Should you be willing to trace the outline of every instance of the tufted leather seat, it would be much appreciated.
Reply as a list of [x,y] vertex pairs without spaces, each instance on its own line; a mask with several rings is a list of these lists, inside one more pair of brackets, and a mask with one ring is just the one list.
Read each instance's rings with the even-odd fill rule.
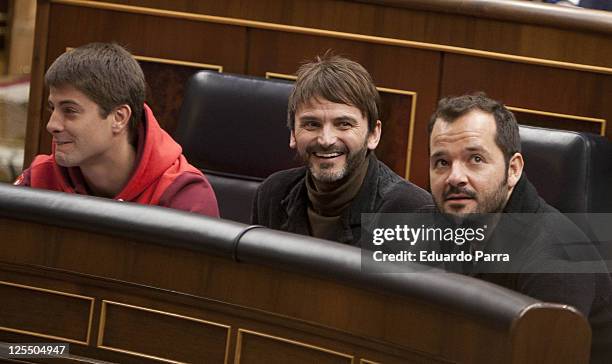
[[176,139],[183,147],[184,153],[190,162],[205,172],[216,193],[222,218],[248,223],[250,219],[250,206],[256,190],[260,182],[274,172],[298,166],[295,154],[289,147],[289,132],[286,126],[287,102],[293,83],[248,76],[227,74],[208,71],[200,71],[189,80],[180,115]]

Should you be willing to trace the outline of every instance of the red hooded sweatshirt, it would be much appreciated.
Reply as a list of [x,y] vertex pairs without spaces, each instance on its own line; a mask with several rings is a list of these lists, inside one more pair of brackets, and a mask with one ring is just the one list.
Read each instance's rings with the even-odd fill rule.
[[[114,198],[115,200],[135,202],[143,204],[163,206],[202,214],[215,217],[219,217],[217,201],[212,188],[205,176],[196,168],[188,163],[186,159],[182,154],[182,149],[159,125],[149,107],[144,104],[145,122],[141,124],[138,131],[137,164],[127,184]],[[30,167],[23,172],[13,184],[31,187],[87,195],[91,195],[79,167],[64,168],[58,165],[55,161],[54,155],[37,155]]]

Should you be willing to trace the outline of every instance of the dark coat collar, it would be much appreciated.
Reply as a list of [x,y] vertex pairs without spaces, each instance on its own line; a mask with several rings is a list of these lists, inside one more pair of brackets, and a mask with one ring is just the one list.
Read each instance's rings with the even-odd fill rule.
[[524,171],[512,193],[503,211],[506,213],[531,213],[540,212],[542,208],[542,201],[538,194],[537,190],[535,188],[527,178]]

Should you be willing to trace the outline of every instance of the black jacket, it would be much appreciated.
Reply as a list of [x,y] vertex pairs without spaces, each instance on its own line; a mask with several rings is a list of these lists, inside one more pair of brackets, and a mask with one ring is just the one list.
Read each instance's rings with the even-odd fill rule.
[[[504,210],[510,220],[502,220],[500,228],[507,230],[502,234],[498,234],[497,228],[487,245],[506,245],[511,251],[515,267],[520,273],[512,273],[470,272],[473,276],[508,288],[546,302],[567,304],[576,308],[587,317],[593,331],[591,363],[612,363],[612,277],[605,270],[601,257],[583,232],[571,220],[540,198],[534,186],[523,176],[516,186]],[[577,262],[592,262],[589,273],[567,273]],[[591,273],[602,269],[605,273]]]
[[[405,180],[376,158],[372,152],[365,178],[359,191],[350,205],[343,213],[341,219],[344,227],[342,236],[337,237],[337,242],[360,246],[361,228],[361,213],[405,213],[418,211],[426,206],[430,208],[433,203],[431,196],[428,192]],[[257,191],[254,202],[252,216],[252,223],[261,225],[274,229],[305,235],[310,235],[310,231],[307,212],[309,202],[305,180],[307,170],[306,166],[278,172],[266,179],[260,186]]]

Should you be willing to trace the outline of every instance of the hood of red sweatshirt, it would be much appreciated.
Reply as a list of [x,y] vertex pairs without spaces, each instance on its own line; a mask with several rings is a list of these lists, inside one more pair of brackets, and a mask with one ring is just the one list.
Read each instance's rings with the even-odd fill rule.
[[130,201],[135,199],[138,195],[152,184],[157,182],[162,174],[173,164],[177,161],[182,152],[181,146],[173,140],[169,134],[161,128],[154,116],[152,111],[145,103],[144,108],[144,122],[140,124],[138,131],[138,143],[137,150],[136,167],[130,179],[124,188],[115,198]]

